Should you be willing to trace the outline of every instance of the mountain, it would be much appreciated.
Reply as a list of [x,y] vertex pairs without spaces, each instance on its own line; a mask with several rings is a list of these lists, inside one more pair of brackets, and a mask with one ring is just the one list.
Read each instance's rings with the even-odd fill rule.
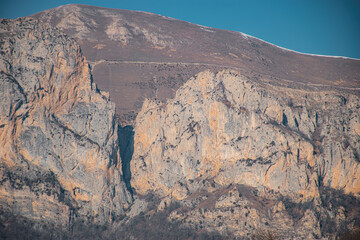
[[176,90],[186,82],[192,76],[204,70],[211,69],[215,71],[225,68],[235,69],[243,73],[277,85],[300,88],[317,89],[329,89],[336,88],[348,90],[355,88],[359,91],[360,85],[360,61],[351,59],[306,55],[283,49],[242,33],[215,29],[149,13],[112,9],[81,5],[66,5],[30,16],[58,28],[77,40],[84,54],[91,65],[94,78],[100,89],[108,91],[112,100],[116,105],[116,111],[124,123],[133,124],[136,115],[139,111],[145,98],[151,98],[155,97],[163,101],[174,96]]
[[[202,72],[187,82],[176,92],[176,96],[165,104],[157,100],[146,100],[136,120],[134,140],[134,153],[131,163],[131,185],[139,195],[145,195],[155,191],[165,202],[180,201],[182,207],[171,214],[170,218],[195,229],[199,228],[215,230],[223,234],[230,233],[241,238],[249,238],[256,228],[275,230],[280,239],[310,239],[323,237],[343,224],[359,220],[348,219],[343,222],[340,218],[359,213],[360,173],[359,165],[360,135],[360,100],[358,96],[324,91],[313,92],[273,86],[256,81],[233,70],[226,70],[215,73],[210,71]],[[347,199],[351,194],[354,206],[347,205]],[[340,198],[336,192],[341,190]]]
[[0,91],[0,170],[0,233],[6,239],[302,239],[333,239],[359,235],[360,217],[360,60],[308,55],[283,49],[242,33],[209,28],[149,13],[102,8],[82,5],[66,5],[17,20],[2,19],[0,25],[1,72]]
[[3,19],[1,23],[1,56],[0,60],[1,72],[0,90],[1,100],[0,128],[1,142],[0,150],[1,168],[1,203],[2,211],[11,209],[12,214],[40,220],[61,227],[72,223],[78,218],[87,218],[96,223],[110,222],[113,216],[124,214],[126,208],[130,206],[132,199],[126,188],[124,182],[120,181],[121,175],[117,125],[114,120],[115,106],[108,99],[108,95],[100,93],[91,77],[90,69],[75,41],[56,29],[47,28],[30,19],[22,19],[13,21]]

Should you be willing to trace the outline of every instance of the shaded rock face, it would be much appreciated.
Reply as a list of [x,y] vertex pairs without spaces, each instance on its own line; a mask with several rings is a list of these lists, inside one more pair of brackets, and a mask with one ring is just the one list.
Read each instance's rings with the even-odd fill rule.
[[131,197],[121,179],[121,166],[118,143],[117,126],[114,121],[115,107],[109,100],[107,95],[100,92],[93,83],[89,67],[76,42],[57,30],[40,25],[37,21],[26,19],[1,20],[0,29],[1,39],[0,78],[0,152],[1,190],[0,201],[2,209],[9,210],[13,213],[47,222],[53,222],[61,226],[69,225],[78,218],[85,219],[97,223],[110,222],[125,211],[131,202]]

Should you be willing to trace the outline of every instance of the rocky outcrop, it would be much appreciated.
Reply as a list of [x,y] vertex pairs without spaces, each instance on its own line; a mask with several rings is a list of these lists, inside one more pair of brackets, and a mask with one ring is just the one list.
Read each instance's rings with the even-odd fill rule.
[[[147,100],[137,118],[134,133],[134,154],[131,164],[132,178],[131,183],[136,192],[142,196],[154,191],[165,199],[181,201],[184,205],[190,202],[191,211],[181,211],[180,215],[173,213],[171,218],[206,228],[226,232],[234,232],[235,226],[242,217],[248,225],[235,231],[236,235],[245,237],[252,233],[259,225],[265,227],[271,223],[281,225],[278,221],[285,221],[279,229],[285,233],[293,232],[292,237],[310,239],[314,236],[321,236],[321,228],[315,228],[320,221],[318,212],[305,209],[292,226],[283,219],[291,219],[288,213],[276,210],[284,202],[280,199],[286,198],[296,206],[309,202],[314,208],[322,206],[324,196],[320,192],[324,187],[359,196],[360,190],[360,164],[359,160],[360,138],[359,131],[359,96],[339,91],[308,91],[274,87],[248,78],[234,71],[227,70],[216,73],[209,71],[201,73],[189,81],[177,91],[176,97],[165,104],[155,100]],[[273,203],[257,209],[253,197],[242,198],[239,189],[229,196],[225,193],[217,194],[222,189],[239,184],[254,188],[261,200],[256,201],[263,204],[273,199]],[[203,214],[200,202],[212,202],[216,209]],[[296,235],[300,226],[307,229],[304,236]],[[194,199],[198,191],[207,193],[207,197]],[[245,212],[252,216],[252,220],[243,216]],[[232,210],[228,215],[223,212]]]
[[234,183],[244,184],[255,187],[264,187],[288,195],[294,194],[304,199],[313,198],[317,195],[317,186],[322,185],[343,190],[347,193],[360,194],[359,163],[360,136],[358,132],[359,124],[359,96],[336,92],[307,92],[299,90],[284,89],[261,85],[233,71],[223,71],[218,73],[204,72],[189,81],[176,93],[176,97],[165,104],[150,100],[146,101],[137,119],[134,138],[135,148],[134,157],[132,161],[133,186],[141,195],[150,189],[156,189],[165,196],[171,195],[178,199],[183,199],[199,187],[196,183],[212,179],[216,187],[203,185],[208,190]]
[[[40,232],[45,239],[118,238],[129,239],[212,238],[248,239],[267,234],[283,239],[299,239],[330,238],[360,225],[360,112],[357,72],[359,61],[348,59],[322,58],[289,52],[242,34],[203,27],[150,14],[113,10],[78,5],[61,7],[23,19],[13,20],[1,20],[0,31],[0,235],[16,237],[16,229],[23,229],[29,238]],[[99,83],[104,75],[117,84],[108,86],[121,104],[120,108],[126,123],[135,123],[135,126],[119,127],[114,119],[116,107],[109,100],[109,94],[100,91],[92,80],[91,69],[76,42],[61,31],[76,37],[90,56]],[[213,53],[199,51],[204,44],[212,47]],[[156,20],[162,27],[151,24],[146,19]],[[181,39],[201,39],[196,44]],[[341,79],[335,66],[342,66]],[[188,76],[199,72],[196,76],[185,82]],[[120,76],[121,81],[110,76]],[[134,117],[143,106],[134,122]]]
[[98,224],[109,223],[124,214],[132,200],[122,179],[121,165],[119,153],[117,126],[114,121],[115,107],[109,100],[108,95],[99,91],[92,79],[89,66],[75,41],[61,32],[46,25],[41,25],[37,21],[28,19],[8,20],[3,19],[0,24],[1,44],[0,68],[1,72],[0,89],[0,178],[0,203],[2,211],[9,211],[13,214],[62,226],[69,226],[78,219]]

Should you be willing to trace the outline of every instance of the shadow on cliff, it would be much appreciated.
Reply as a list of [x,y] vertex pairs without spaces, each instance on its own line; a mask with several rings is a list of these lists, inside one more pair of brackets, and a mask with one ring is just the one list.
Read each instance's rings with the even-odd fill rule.
[[131,126],[127,126],[123,127],[119,126],[118,131],[119,143],[121,162],[123,174],[123,179],[129,192],[133,195],[133,192],[130,181],[131,180],[131,176],[130,163],[133,155],[134,149],[134,134],[133,127]]

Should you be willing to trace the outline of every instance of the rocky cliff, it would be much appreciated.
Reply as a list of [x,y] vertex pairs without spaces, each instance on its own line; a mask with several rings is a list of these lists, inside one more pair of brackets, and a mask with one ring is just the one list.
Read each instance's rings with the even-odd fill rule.
[[360,133],[359,111],[360,103],[358,96],[339,92],[328,92],[293,90],[260,84],[234,71],[223,71],[216,74],[209,71],[200,73],[197,77],[190,80],[176,93],[176,97],[165,104],[155,101],[146,101],[136,121],[134,144],[135,154],[132,161],[132,183],[138,193],[143,193],[150,189],[156,189],[164,195],[171,195],[181,200],[191,192],[195,182],[212,179],[216,185],[226,186],[232,183],[244,184],[255,187],[261,186],[286,194],[301,194],[302,198],[313,198],[317,195],[316,188],[319,184],[358,195],[360,191],[359,165]]
[[[359,96],[338,91],[324,91],[304,90],[274,87],[261,81],[256,81],[234,71],[227,70],[216,73],[209,71],[203,72],[191,79],[176,92],[176,96],[165,104],[155,100],[146,100],[136,120],[134,143],[134,155],[131,162],[132,176],[131,184],[138,194],[143,195],[154,191],[162,197],[164,202],[180,201],[186,209],[172,213],[171,218],[190,226],[214,229],[224,233],[231,232],[238,236],[247,237],[257,228],[267,228],[276,229],[282,238],[310,239],[323,236],[326,227],[319,212],[323,211],[325,193],[324,189],[340,190],[345,194],[352,194],[358,198],[360,191],[360,163],[359,159],[360,139]],[[303,212],[296,216],[286,212],[283,202],[285,198],[294,205],[288,209],[299,207]],[[339,221],[338,226],[345,224],[346,214],[336,206],[328,212],[341,211],[344,216],[339,220],[336,212],[330,217],[331,221]],[[350,206],[345,206],[348,213],[355,209]],[[305,203],[310,206],[302,208]]]
[[57,30],[40,24],[36,21],[27,19],[9,20],[2,19],[0,24],[1,44],[0,68],[1,72],[0,89],[0,164],[1,187],[0,204],[3,211],[10,211],[12,215],[18,215],[64,227],[70,227],[72,223],[78,219],[84,219],[91,223],[108,223],[122,215],[132,200],[122,180],[117,130],[117,126],[114,121],[115,107],[109,100],[108,95],[99,91],[92,79],[89,66],[75,41]]
[[[242,34],[203,27],[151,14],[72,5],[62,7],[17,20],[1,20],[0,29],[0,234],[6,238],[85,239],[244,239],[332,239],[360,226],[360,105],[358,60],[310,56],[287,51]],[[115,117],[115,107],[108,94],[98,90],[95,81],[111,89],[110,96],[121,102],[120,114],[134,114],[120,125],[133,122],[133,126],[120,127]],[[85,48],[84,55],[91,59],[92,69],[78,46]],[[203,44],[209,47],[209,52],[200,49]]]

